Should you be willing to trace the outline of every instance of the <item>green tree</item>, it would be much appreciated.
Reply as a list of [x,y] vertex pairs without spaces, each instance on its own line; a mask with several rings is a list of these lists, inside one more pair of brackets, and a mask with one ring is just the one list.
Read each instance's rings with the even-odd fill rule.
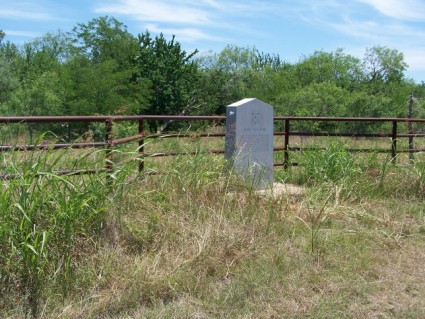
[[4,57],[0,55],[0,75],[1,73],[0,82],[0,113],[4,114],[5,112],[3,104],[9,99],[10,95],[13,91],[19,84],[18,79],[14,73],[11,66]]
[[52,71],[48,71],[33,79],[29,78],[21,82],[19,87],[12,94],[8,102],[8,108],[12,115],[36,116],[39,115],[62,115],[63,96],[64,96],[58,75]]
[[[419,84],[413,85],[413,91],[412,89],[414,99],[413,110],[413,116],[419,118],[425,118],[425,82],[423,81]],[[425,125],[423,124],[422,125],[424,133],[425,131]]]
[[252,87],[251,82],[253,74],[255,70],[255,50],[248,48],[240,47],[232,45],[228,45],[217,55],[216,68],[222,71],[226,76],[226,80],[225,85],[222,89],[227,93],[228,99],[225,105],[234,102],[243,98],[248,97],[250,87]]
[[[137,66],[137,71],[136,82],[145,81],[149,81],[152,92],[149,106],[140,110],[142,113],[151,114],[188,114],[197,106],[197,102],[192,99],[197,88],[197,83],[199,75],[197,65],[192,59],[198,51],[196,50],[189,54],[181,48],[180,43],[176,41],[174,36],[168,42],[161,33],[153,39],[147,31],[139,36],[139,49],[135,59]],[[151,128],[157,130],[157,124],[153,123]]]
[[218,64],[219,55],[215,53],[210,53],[201,57],[196,60],[199,67],[200,75],[199,85],[200,99],[205,102],[201,112],[207,112],[207,114],[223,114],[225,111],[225,106],[240,99],[240,98],[244,96],[244,89],[241,84],[237,75],[231,72],[225,67]]
[[396,117],[406,117],[407,101],[412,85],[405,79],[404,72],[408,66],[405,62],[403,53],[396,50],[380,46],[376,46],[366,50],[362,67],[363,77],[361,83],[361,90],[358,92],[365,92],[373,101],[373,97],[377,97],[378,101],[386,101],[379,106],[380,112],[383,116]]
[[363,60],[364,77],[366,82],[375,83],[401,83],[404,79],[404,72],[408,66],[404,59],[404,54],[394,49],[390,49],[386,47],[378,46],[367,49]]
[[133,70],[119,70],[118,62],[114,60],[110,59],[97,63],[91,63],[85,56],[76,57],[66,64],[65,69],[67,81],[67,97],[65,114],[72,115],[94,115],[129,114],[136,114],[140,108],[141,102],[147,100],[147,89],[143,86],[144,82],[138,83],[132,82]]
[[12,93],[19,85],[19,80],[18,76],[17,67],[19,63],[19,52],[17,47],[13,44],[8,41],[4,42],[5,33],[0,30],[0,97],[0,115],[9,115],[6,104],[5,104],[9,99]]
[[319,117],[338,116],[342,116],[345,112],[347,97],[350,95],[348,91],[339,87],[332,83],[313,83],[306,87],[301,87],[294,91],[283,92],[278,99],[277,114],[287,116],[314,116]]
[[[391,98],[384,95],[371,95],[364,91],[358,91],[356,92],[352,92],[346,101],[346,109],[343,116],[352,117],[383,117],[387,116],[391,117],[395,117],[395,115],[388,112],[393,108],[394,103]],[[345,132],[357,133],[376,132],[382,129],[382,123],[375,122],[371,123],[361,122],[351,122],[345,124]],[[389,132],[391,128],[387,128],[385,132]]]
[[254,50],[254,58],[252,70],[250,73],[249,80],[247,84],[247,96],[258,98],[268,103],[273,104],[277,94],[282,90],[282,83],[280,80],[281,71],[288,65],[280,59],[279,55],[266,54],[255,49]]
[[136,38],[127,31],[127,27],[116,19],[109,17],[100,17],[90,21],[86,24],[78,24],[73,30],[72,35],[74,46],[74,56],[65,67],[69,81],[67,85],[68,89],[68,101],[66,106],[67,114],[136,114],[139,110],[147,105],[150,91],[147,81],[135,81],[136,68],[134,58],[138,51],[138,43]]
[[228,45],[219,54],[211,54],[205,55],[197,60],[202,76],[203,90],[207,106],[209,110],[214,110],[214,113],[224,113],[224,107],[229,104],[246,97],[256,97],[267,102],[271,100],[276,88],[275,83],[276,74],[284,64],[278,55],[265,54],[254,48],[248,48]]
[[[60,115],[62,111],[64,94],[61,79],[61,53],[59,48],[55,46],[62,35],[54,36],[48,34],[45,36],[34,40],[23,45],[22,49],[16,52],[12,46],[2,48],[2,55],[8,63],[9,72],[13,81],[13,90],[9,93],[7,101],[5,101],[3,109],[8,115],[26,115],[30,116],[39,115]],[[14,71],[9,70],[13,67]]]
[[127,26],[112,17],[105,16],[93,19],[86,24],[81,23],[74,27],[71,36],[73,37],[74,45],[78,54],[87,57],[92,63],[100,63],[109,60],[113,60],[117,62],[120,70],[133,68],[133,57],[137,54],[138,48],[137,38],[127,31]]
[[299,85],[304,86],[314,83],[321,83],[325,82],[330,83],[334,83],[340,87],[352,89],[358,84],[362,74],[361,61],[353,56],[345,54],[341,48],[334,52],[315,51],[311,56],[306,57],[297,64],[295,70]]

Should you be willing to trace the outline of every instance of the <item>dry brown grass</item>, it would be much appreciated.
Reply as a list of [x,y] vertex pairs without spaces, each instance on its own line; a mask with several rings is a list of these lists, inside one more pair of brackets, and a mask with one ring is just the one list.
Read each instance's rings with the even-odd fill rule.
[[[293,168],[288,173],[278,172],[276,178],[290,182],[304,181],[306,192],[298,195],[283,193],[272,196],[260,195],[226,172],[222,158],[197,155],[160,160],[161,168],[166,174],[143,177],[126,186],[125,195],[111,206],[110,211],[119,234],[118,241],[85,242],[75,264],[73,287],[67,296],[61,295],[53,284],[43,304],[41,318],[419,318],[425,318],[425,218],[424,201],[425,181],[413,167],[396,166],[385,167],[378,160],[368,161],[350,178],[315,183],[304,175],[302,168]],[[20,312],[7,311],[5,317],[20,318]]]
[[[82,287],[67,298],[62,306],[56,304],[44,315],[49,318],[327,318],[421,318],[425,316],[424,230],[425,220],[422,205],[423,197],[410,197],[410,203],[400,201],[406,194],[381,195],[376,193],[370,198],[352,196],[340,185],[309,188],[306,194],[294,197],[283,194],[274,197],[260,196],[241,186],[237,180],[222,173],[220,161],[209,160],[196,164],[196,158],[185,158],[169,164],[167,175],[151,176],[132,185],[126,197],[114,210],[122,215],[122,227],[119,247],[103,246],[82,262],[75,276]],[[323,208],[324,219],[317,232],[314,252],[310,250],[311,232],[315,216]],[[190,169],[195,165],[212,165],[220,169],[197,174]]]

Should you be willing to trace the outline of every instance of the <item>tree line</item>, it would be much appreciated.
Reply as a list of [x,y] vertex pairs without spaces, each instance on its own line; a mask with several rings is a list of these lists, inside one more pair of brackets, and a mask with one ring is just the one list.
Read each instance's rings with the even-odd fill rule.
[[[229,45],[217,53],[186,52],[175,38],[166,39],[163,34],[152,37],[148,30],[136,37],[129,33],[126,26],[115,18],[106,16],[97,18],[85,23],[79,23],[69,32],[50,33],[19,46],[5,40],[8,36],[0,30],[0,116],[23,115],[27,116],[44,115],[107,115],[138,114],[179,115],[200,114],[204,115],[223,114],[226,105],[246,97],[256,97],[274,106],[276,115],[291,116],[406,117],[409,93],[425,97],[425,83],[418,84],[405,76],[407,66],[402,52],[382,46],[367,48],[362,59],[346,54],[342,48],[332,52],[317,51],[302,57],[295,63],[288,63],[277,54],[264,53],[254,48]],[[425,112],[419,107],[414,116],[423,117]],[[152,130],[157,129],[156,124],[152,124]]]

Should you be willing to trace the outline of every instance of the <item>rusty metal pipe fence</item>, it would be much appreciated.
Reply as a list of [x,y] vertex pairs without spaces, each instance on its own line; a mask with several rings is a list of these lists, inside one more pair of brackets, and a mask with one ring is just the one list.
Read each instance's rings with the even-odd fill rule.
[[[55,171],[59,175],[69,174],[78,175],[112,171],[114,166],[113,159],[113,150],[114,146],[131,142],[138,141],[138,150],[141,160],[138,166],[139,171],[144,171],[144,163],[143,158],[148,157],[173,156],[185,154],[194,154],[198,152],[159,152],[151,153],[145,152],[145,139],[150,138],[165,138],[200,137],[204,138],[213,137],[224,137],[226,133],[201,133],[149,134],[146,130],[146,121],[206,121],[218,124],[225,122],[225,116],[185,116],[140,115],[136,116],[42,116],[26,117],[22,116],[8,117],[0,117],[0,124],[6,125],[11,124],[60,123],[69,123],[73,122],[86,123],[105,123],[105,136],[103,142],[68,143],[54,144],[0,145],[0,152],[45,150],[69,148],[73,149],[94,148],[104,148],[106,152],[104,169],[65,170]],[[394,163],[398,153],[408,153],[425,152],[425,148],[411,148],[401,150],[397,149],[397,141],[403,138],[425,137],[425,133],[400,133],[400,124],[425,123],[425,119],[399,118],[367,118],[345,117],[274,117],[274,123],[281,123],[282,130],[275,131],[274,136],[283,136],[283,147],[275,147],[274,152],[283,152],[283,162],[274,163],[275,166],[282,166],[286,169],[291,165],[297,165],[290,162],[289,152],[304,150],[316,150],[320,148],[290,147],[290,137],[300,137],[315,136],[330,137],[334,136],[345,137],[356,137],[379,138],[386,137],[391,139],[391,149],[387,150],[365,149],[347,149],[351,152],[381,152],[390,153]],[[290,130],[294,122],[333,122],[390,123],[392,128],[390,132],[382,133],[307,132]],[[131,136],[117,139],[113,139],[113,128],[114,122],[129,121],[138,123],[138,134]],[[224,147],[220,150],[209,150],[205,153],[214,154],[224,154]],[[15,177],[0,172],[0,179],[10,179]]]

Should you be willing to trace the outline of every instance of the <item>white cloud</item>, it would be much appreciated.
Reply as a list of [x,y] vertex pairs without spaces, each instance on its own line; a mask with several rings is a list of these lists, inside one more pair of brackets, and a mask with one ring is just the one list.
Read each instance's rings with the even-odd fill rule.
[[404,42],[414,39],[420,39],[425,37],[425,30],[419,29],[406,24],[399,23],[396,21],[382,22],[384,21],[361,20],[353,19],[347,16],[340,21],[328,22],[328,26],[334,29],[352,37],[367,40],[381,41]]
[[8,30],[6,29],[7,30],[3,30],[7,36],[13,36],[24,37],[28,37],[33,38],[40,37],[42,34],[38,32],[28,31],[9,30]]
[[409,66],[409,69],[412,69],[425,71],[425,61],[424,50],[415,48],[416,49],[410,49],[406,48],[403,52],[405,59],[405,60]]
[[41,12],[24,11],[20,10],[6,9],[0,9],[0,17],[12,19],[19,19],[40,20],[51,20],[52,18],[49,14]]
[[178,42],[188,42],[190,43],[202,40],[223,42],[227,40],[225,38],[212,36],[198,29],[194,28],[161,28],[154,24],[149,24],[144,27],[151,32],[158,33],[162,33],[168,36],[176,35]]
[[100,13],[125,15],[139,21],[163,23],[179,23],[187,25],[191,24],[212,26],[226,18],[226,16],[241,16],[249,14],[257,14],[261,12],[273,12],[274,3],[255,0],[248,0],[244,1],[240,0],[230,2],[222,0],[121,0],[110,2],[104,3],[96,8],[95,12]]
[[305,0],[302,4],[294,6],[294,11],[300,19],[316,28],[335,32],[335,45],[346,48],[349,54],[362,58],[366,48],[378,45],[385,46],[403,53],[405,61],[409,66],[408,72],[416,72],[425,71],[425,44],[422,40],[425,36],[425,28],[422,22],[425,21],[425,1],[419,0],[358,0],[354,2],[350,2],[343,0],[316,1],[310,0]]
[[25,2],[18,3],[8,2],[10,3],[0,5],[0,17],[9,19],[45,21],[46,20],[53,20],[55,19],[50,13],[45,10],[41,9],[41,7],[35,3]]
[[154,0],[141,1],[133,0],[120,0],[115,4],[103,5],[95,9],[96,13],[119,14],[129,16],[136,20],[147,22],[179,23],[184,24],[205,24],[210,22],[211,18],[208,12],[195,7],[184,6],[177,1],[167,1],[169,2]]
[[[248,34],[256,32],[255,26],[244,24],[240,21],[247,17],[274,10],[269,2],[254,0],[238,0],[230,2],[222,0],[120,0],[112,2],[104,2],[95,9],[96,13],[127,16],[132,20],[150,24],[145,26],[150,31],[157,33],[161,32],[168,35],[175,34],[179,41],[192,42],[203,40],[219,42],[227,42],[230,38],[229,34],[233,32]],[[219,30],[226,30],[225,37],[214,36]]]
[[425,21],[425,3],[421,0],[402,0],[404,1],[396,0],[357,0],[370,6],[371,6],[382,14],[387,16],[393,18],[401,20],[412,20]]

